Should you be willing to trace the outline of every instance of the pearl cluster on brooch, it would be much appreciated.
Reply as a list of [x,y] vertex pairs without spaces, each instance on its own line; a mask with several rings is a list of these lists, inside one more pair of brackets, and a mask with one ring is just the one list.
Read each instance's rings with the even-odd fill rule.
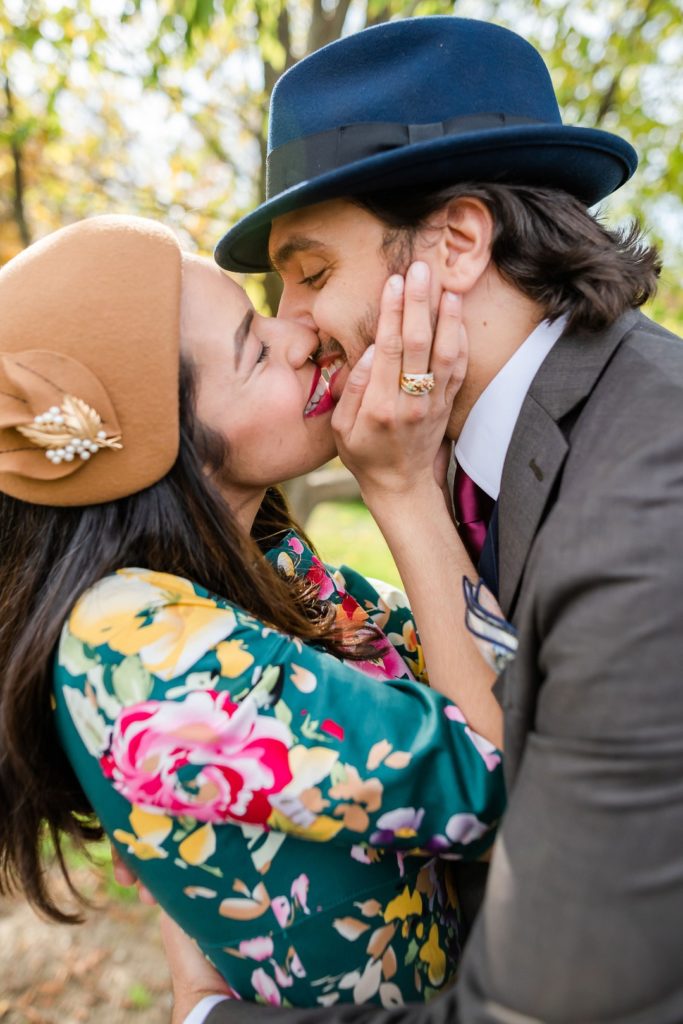
[[54,465],[79,459],[85,462],[102,448],[117,449],[123,448],[120,435],[109,437],[103,428],[101,418],[95,410],[82,400],[66,394],[61,406],[54,405],[45,412],[34,417],[32,424],[18,427],[20,433],[38,447],[44,449],[45,457]]

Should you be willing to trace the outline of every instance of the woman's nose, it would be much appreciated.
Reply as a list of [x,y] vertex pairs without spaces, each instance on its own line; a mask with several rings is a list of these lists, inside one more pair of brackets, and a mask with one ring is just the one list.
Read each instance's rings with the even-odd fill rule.
[[319,338],[317,333],[310,324],[306,324],[297,319],[286,319],[278,315],[278,319],[268,321],[274,344],[278,352],[293,366],[297,368],[303,365],[319,347]]
[[289,321],[287,336],[287,353],[291,365],[298,368],[306,362],[320,346],[318,334],[311,328],[297,321]]

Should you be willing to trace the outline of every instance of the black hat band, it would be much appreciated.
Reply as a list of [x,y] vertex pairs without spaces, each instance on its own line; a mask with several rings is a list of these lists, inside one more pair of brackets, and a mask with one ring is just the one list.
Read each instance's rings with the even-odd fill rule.
[[455,136],[471,132],[518,125],[535,125],[545,123],[525,116],[502,113],[481,113],[450,118],[444,121],[427,124],[403,124],[388,122],[373,122],[352,124],[295,139],[276,148],[269,154],[267,162],[267,198],[272,197],[301,182],[379,154],[447,136]]

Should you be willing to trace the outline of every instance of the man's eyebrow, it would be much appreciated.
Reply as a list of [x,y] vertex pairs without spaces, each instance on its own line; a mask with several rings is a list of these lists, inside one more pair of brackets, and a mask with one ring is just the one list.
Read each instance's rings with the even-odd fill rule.
[[284,267],[295,254],[325,247],[323,242],[307,236],[301,235],[289,236],[287,241],[277,248],[271,256],[271,260],[272,266],[276,269]]
[[254,309],[249,309],[246,313],[235,332],[234,339],[234,360],[235,368],[238,369],[242,356],[245,342],[249,332],[254,315]]

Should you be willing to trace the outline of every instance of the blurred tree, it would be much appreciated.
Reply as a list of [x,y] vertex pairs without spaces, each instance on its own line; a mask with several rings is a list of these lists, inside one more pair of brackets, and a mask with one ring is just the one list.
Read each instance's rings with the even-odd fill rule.
[[680,0],[613,0],[526,0],[458,0],[458,14],[496,21],[524,35],[538,47],[549,66],[565,122],[597,127],[625,136],[635,147],[641,160],[635,177],[601,206],[606,219],[613,222],[635,214],[658,242],[663,243],[665,269],[653,312],[656,318],[683,327],[683,245],[683,150],[680,143],[683,126],[683,11]]
[[[642,155],[637,179],[603,207],[607,218],[619,221],[627,211],[639,214],[653,235],[665,243],[670,270],[663,283],[657,313],[683,324],[683,290],[675,277],[683,264],[680,236],[683,224],[681,128],[683,121],[683,43],[679,0],[631,0],[626,11],[620,0],[361,0],[6,0],[0,8],[0,261],[57,225],[94,212],[127,210],[161,218],[178,229],[186,243],[208,252],[228,224],[262,199],[264,188],[264,158],[269,95],[279,75],[304,55],[346,33],[396,17],[453,12],[497,21],[521,32],[540,48],[551,70],[566,121],[598,126],[626,135]],[[277,280],[268,274],[256,299],[276,307]]]
[[[344,31],[354,31],[398,17],[408,17],[421,13],[451,14],[454,0],[366,0],[360,4],[351,0],[261,0],[166,0],[166,15],[161,19],[159,44],[166,33],[184,22],[184,55],[187,66],[192,66],[199,52],[225,53],[231,41],[239,40],[241,54],[250,54],[253,70],[249,84],[239,90],[239,104],[233,104],[229,114],[242,122],[242,138],[252,137],[257,145],[256,158],[252,165],[252,188],[240,213],[255,205],[265,197],[265,180],[268,110],[271,92],[278,78],[298,60],[341,36]],[[202,119],[198,125],[211,149],[227,163],[234,163],[216,133],[219,121],[214,117]],[[267,306],[274,311],[277,307],[280,291],[278,279],[272,274],[261,277]],[[152,46],[159,81],[163,81],[167,62],[167,50],[160,45]],[[144,0],[134,0],[136,7],[142,9]],[[213,67],[212,74],[220,74],[220,67]]]

